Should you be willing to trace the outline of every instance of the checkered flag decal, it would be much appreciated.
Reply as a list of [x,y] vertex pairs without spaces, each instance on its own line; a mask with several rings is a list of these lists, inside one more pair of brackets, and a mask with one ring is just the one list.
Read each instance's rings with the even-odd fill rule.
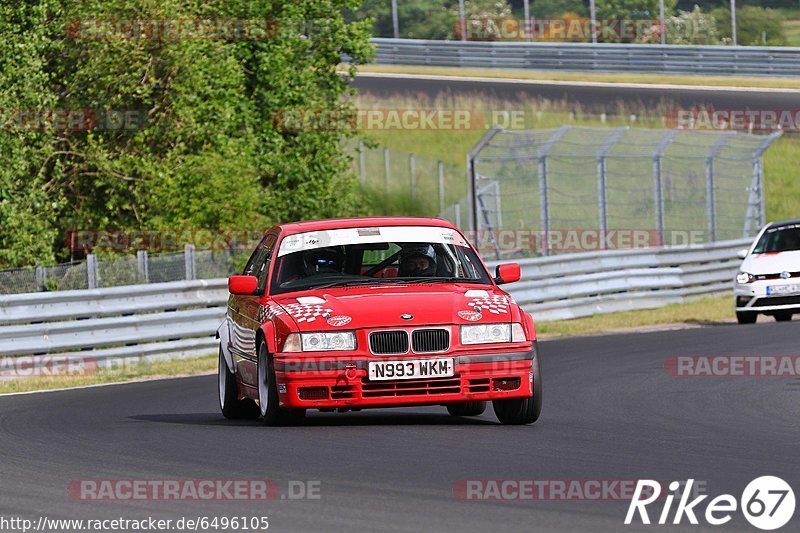
[[502,295],[493,295],[491,296],[474,298],[467,304],[477,312],[488,312],[492,314],[496,314],[507,313],[509,309],[509,302],[507,297]]
[[271,319],[284,313],[283,309],[277,305],[271,305],[267,306],[260,306],[257,316],[257,320],[263,323]]
[[298,303],[285,305],[286,312],[294,318],[298,322],[314,322],[318,316],[327,317],[333,310],[322,305],[318,304],[300,304]]

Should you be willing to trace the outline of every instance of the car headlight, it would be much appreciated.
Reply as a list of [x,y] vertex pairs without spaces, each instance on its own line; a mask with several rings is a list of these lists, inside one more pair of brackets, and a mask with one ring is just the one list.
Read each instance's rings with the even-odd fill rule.
[[740,272],[736,277],[736,281],[740,284],[745,284],[753,282],[755,279],[754,275],[751,274],[746,272]]
[[512,338],[511,324],[505,323],[496,323],[498,324],[474,325],[462,325],[460,329],[460,337],[462,345],[493,343],[511,342]]
[[355,350],[355,334],[351,331],[345,332],[326,332],[304,333],[299,334],[295,333],[288,335],[283,348],[283,352],[296,352],[301,351],[305,352],[318,351],[332,351]]

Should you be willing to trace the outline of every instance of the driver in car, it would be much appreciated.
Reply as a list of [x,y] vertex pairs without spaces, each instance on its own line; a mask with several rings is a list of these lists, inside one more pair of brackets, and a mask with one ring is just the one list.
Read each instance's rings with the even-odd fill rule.
[[330,248],[322,248],[306,251],[303,256],[304,268],[306,277],[322,274],[333,274],[342,273],[343,263],[343,259],[340,249]]
[[427,245],[414,246],[402,249],[400,257],[400,263],[398,271],[398,277],[432,277],[436,275],[436,254],[433,246],[426,244]]

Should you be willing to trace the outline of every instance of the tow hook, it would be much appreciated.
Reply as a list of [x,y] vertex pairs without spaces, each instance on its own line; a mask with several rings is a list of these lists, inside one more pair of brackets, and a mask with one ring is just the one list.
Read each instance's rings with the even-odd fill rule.
[[345,376],[348,381],[352,381],[356,379],[357,375],[357,368],[355,363],[350,362],[345,365]]

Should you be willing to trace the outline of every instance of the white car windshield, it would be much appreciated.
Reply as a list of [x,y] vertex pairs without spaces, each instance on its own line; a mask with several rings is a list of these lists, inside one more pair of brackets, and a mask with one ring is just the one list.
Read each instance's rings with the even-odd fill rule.
[[402,235],[394,228],[355,228],[343,234],[338,230],[322,231],[294,236],[286,248],[281,244],[274,270],[270,293],[275,294],[323,287],[424,282],[457,282],[490,284],[491,280],[475,253],[458,233],[446,228],[422,228],[416,232],[407,232],[403,235],[407,240],[381,240],[380,235],[395,237]]
[[754,254],[783,252],[800,250],[800,224],[791,224],[767,229],[759,240],[753,251]]

